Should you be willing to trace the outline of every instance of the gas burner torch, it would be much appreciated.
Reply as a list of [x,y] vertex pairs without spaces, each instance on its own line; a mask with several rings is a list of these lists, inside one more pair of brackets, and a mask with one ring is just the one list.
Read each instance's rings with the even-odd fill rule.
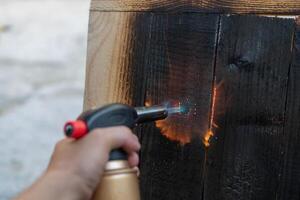
[[[185,113],[184,109],[180,106],[163,105],[146,107],[135,107],[137,108],[122,104],[112,104],[97,109],[85,112],[75,121],[67,122],[64,128],[64,131],[67,137],[78,139],[84,136],[94,129],[116,126],[126,126],[131,129],[142,123],[151,122],[164,119],[169,116],[167,115]],[[109,161],[106,166],[103,178],[94,196],[93,200],[140,200],[139,183],[138,185],[137,171],[129,167],[126,153],[121,149],[115,149],[110,154]]]

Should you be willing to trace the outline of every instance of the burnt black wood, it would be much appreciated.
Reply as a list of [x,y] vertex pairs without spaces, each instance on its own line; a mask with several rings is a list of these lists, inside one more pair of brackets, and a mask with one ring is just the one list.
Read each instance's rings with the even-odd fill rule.
[[296,34],[295,38],[292,67],[291,68],[289,80],[289,86],[286,117],[286,122],[284,131],[286,147],[283,152],[284,154],[285,160],[280,179],[281,181],[278,199],[284,200],[287,199],[292,200],[296,200],[300,199],[300,26],[298,25]]
[[[263,199],[276,199],[278,195],[277,191],[282,179],[281,170],[284,164],[285,150],[285,134],[300,126],[294,121],[289,121],[293,124],[284,134],[284,124],[285,110],[291,54],[291,49],[294,31],[294,21],[290,19],[269,18],[253,16],[223,16],[221,20],[220,35],[216,66],[216,75],[217,83],[221,84],[218,89],[217,110],[225,112],[216,114],[216,123],[220,126],[216,130],[216,135],[211,141],[211,146],[208,151],[207,159],[206,178],[204,197],[208,200],[226,199],[230,200],[237,199]],[[290,157],[287,161],[287,167],[294,167],[298,161],[292,161],[293,158],[300,158],[293,154],[295,150],[290,149],[297,144],[294,142],[289,145]],[[296,100],[290,100],[290,110],[295,105],[300,105]],[[300,113],[289,112],[290,118],[297,117]],[[298,181],[292,177],[288,186],[295,187],[291,185]],[[290,139],[299,139],[299,135],[293,133]],[[299,102],[299,95],[293,94],[289,98],[298,97]],[[289,169],[291,174],[296,169]],[[300,71],[294,67],[294,72]]]
[[140,178],[142,199],[145,200],[226,199],[299,199],[300,173],[299,153],[300,81],[300,56],[299,29],[296,35],[295,49],[292,54],[294,23],[293,19],[281,19],[252,16],[222,16],[220,21],[218,15],[204,15],[197,13],[175,14],[137,13],[133,22],[135,26],[132,33],[134,40],[129,44],[132,48],[128,55],[128,70],[131,70],[127,80],[131,87],[130,93],[134,105],[138,106],[149,100],[152,105],[172,99],[188,100],[196,104],[198,114],[192,119],[191,124],[196,124],[201,132],[208,128],[214,66],[217,89],[217,98],[215,122],[219,127],[214,129],[216,134],[211,140],[211,145],[206,152],[200,138],[195,138],[191,144],[182,146],[165,138],[154,124],[147,124],[136,131],[142,143],[140,171]]
[[[202,190],[204,159],[205,150],[199,135],[208,128],[208,119],[210,108],[210,100],[212,85],[214,57],[219,17],[218,15],[186,14],[152,14],[150,22],[151,26],[151,30],[145,34],[149,36],[147,39],[147,47],[146,79],[144,80],[147,84],[144,98],[153,104],[159,104],[165,101],[180,99],[184,101],[189,101],[197,110],[197,114],[191,117],[190,121],[181,122],[185,128],[197,129],[196,137],[191,144],[183,146],[178,143],[169,140],[161,134],[159,129],[152,124],[146,125],[139,133],[142,144],[140,169],[141,173],[140,179],[142,199],[145,200],[192,200],[202,199]],[[136,59],[142,60],[146,58],[138,53]],[[137,18],[137,30],[141,23]]]

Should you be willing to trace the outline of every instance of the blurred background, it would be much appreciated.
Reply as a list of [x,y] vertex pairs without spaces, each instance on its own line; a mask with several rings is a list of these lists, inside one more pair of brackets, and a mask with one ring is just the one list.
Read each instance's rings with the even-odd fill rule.
[[0,199],[10,199],[34,181],[43,171],[46,167],[56,142],[63,137],[62,128],[65,121],[76,117],[82,110],[87,37],[89,9],[90,0],[0,0],[0,156]]

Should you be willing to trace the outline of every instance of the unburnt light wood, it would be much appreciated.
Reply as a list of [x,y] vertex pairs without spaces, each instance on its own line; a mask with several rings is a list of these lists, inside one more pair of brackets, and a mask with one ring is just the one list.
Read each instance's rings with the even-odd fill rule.
[[300,13],[300,1],[296,0],[230,0],[172,0],[92,0],[91,10],[96,11],[135,11],[139,12],[141,11],[172,12],[176,11],[185,12],[197,12],[220,13],[230,13],[273,14],[277,14],[296,15]]
[[[87,62],[85,100],[84,109],[91,109],[105,104],[114,102],[125,103],[132,105],[143,105],[144,90],[146,77],[144,72],[146,59],[141,59],[147,54],[146,52],[148,34],[150,30],[149,14],[135,13],[107,13],[91,12],[89,34]],[[135,22],[138,18],[142,23],[137,30],[135,27]],[[140,54],[140,59],[135,58]]]

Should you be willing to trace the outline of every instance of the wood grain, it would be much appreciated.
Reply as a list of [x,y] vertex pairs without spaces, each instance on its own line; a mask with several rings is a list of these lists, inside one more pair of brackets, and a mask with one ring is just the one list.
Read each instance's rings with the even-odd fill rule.
[[294,26],[293,20],[248,16],[223,16],[221,20],[220,37],[216,66],[216,78],[218,83],[222,82],[219,89],[216,109],[226,111],[215,116],[215,122],[220,126],[216,130],[216,136],[211,140],[212,144],[207,154],[207,173],[204,198],[209,200],[220,199],[276,199],[284,158],[284,120],[289,71],[291,56],[291,47],[293,42]]
[[229,0],[173,0],[93,0],[91,4],[91,10],[96,11],[145,11],[168,12],[173,11],[188,12],[196,12],[219,13],[230,13],[273,14],[280,14],[295,15],[300,14],[300,1],[296,0]]
[[183,134],[187,131],[195,137],[191,143],[183,146],[176,142],[166,139],[156,127],[149,125],[142,130],[142,135],[141,140],[142,144],[141,159],[141,178],[142,200],[161,200],[202,199],[203,169],[205,153],[204,147],[201,140],[201,136],[208,128],[213,72],[214,57],[219,17],[217,15],[187,14],[154,14],[151,23],[151,37],[149,41],[149,56],[147,64],[147,100],[154,104],[159,104],[173,99],[188,103],[193,111],[187,117],[173,118],[164,127],[176,127],[172,134]]
[[[105,104],[114,102],[125,103],[132,105],[140,105],[144,103],[144,98],[145,76],[145,63],[146,59],[143,59],[146,54],[147,46],[147,39],[149,36],[150,24],[148,20],[150,15],[141,13],[107,13],[91,12],[89,31],[89,35],[87,59],[86,84],[84,108],[85,110],[101,106]],[[136,25],[136,18],[138,18],[142,24]],[[136,30],[134,26],[140,26]]]
[[278,196],[280,200],[289,199],[300,199],[300,148],[300,89],[300,21],[298,22],[297,31],[295,37],[294,49],[292,66],[290,71],[289,84],[289,88],[287,106],[286,122],[284,132],[286,137],[285,141],[286,143],[286,147],[284,151],[284,155],[285,159],[284,166],[282,169],[281,178],[280,177],[281,182]]
[[[136,131],[142,143],[141,158],[141,187],[143,200],[228,199],[299,199],[300,172],[299,153],[300,82],[300,52],[300,27],[297,31],[293,54],[292,49],[295,22],[291,19],[284,19],[248,16],[220,16],[216,14],[187,13],[125,12],[91,12],[90,20],[87,65],[85,99],[84,106],[85,110],[113,102],[118,102],[139,106],[147,102],[155,104],[178,99],[188,105],[193,110],[187,118],[174,119],[168,125],[180,130],[189,130],[192,134],[192,142],[184,146],[163,136],[162,132],[152,123],[143,126]],[[215,128],[215,135],[211,140],[211,145],[206,152],[201,137],[209,125],[213,78],[216,78],[217,95],[214,122],[219,126]],[[162,1],[160,6],[156,0],[157,6],[164,11],[177,10],[171,7],[162,8],[167,1]],[[177,8],[183,10],[184,6]],[[103,7],[104,11],[110,10]],[[177,134],[183,133],[177,130]]]
[[[193,130],[193,142],[183,147],[177,142],[169,141],[153,124],[147,125],[137,131],[142,143],[141,158],[141,186],[143,199],[167,200],[186,199],[201,199],[203,179],[204,147],[201,140],[201,136],[208,126],[214,62],[219,15],[160,14],[140,13],[129,13],[91,12],[88,47],[87,71],[86,78],[85,109],[89,109],[113,102],[126,103],[135,106],[142,106],[147,100],[154,104],[159,104],[173,99],[177,100],[188,101],[194,111],[184,123],[184,127],[180,129]],[[175,123],[170,126],[179,126]],[[189,187],[192,183],[195,188]]]

